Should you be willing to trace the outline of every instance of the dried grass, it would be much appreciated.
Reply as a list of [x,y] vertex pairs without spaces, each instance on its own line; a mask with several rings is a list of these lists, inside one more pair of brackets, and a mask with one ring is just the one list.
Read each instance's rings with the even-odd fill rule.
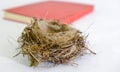
[[91,51],[91,50],[87,48],[86,44],[86,40],[84,36],[83,37],[82,32],[79,31],[66,24],[62,24],[57,20],[50,21],[42,20],[38,20],[34,18],[31,23],[30,25],[26,26],[22,34],[18,39],[18,41],[20,45],[20,52],[21,54],[29,56],[31,62],[31,66],[36,66],[41,62],[51,62],[55,64],[64,64],[69,63],[70,60],[76,58],[76,56],[83,55],[87,50],[94,54],[96,54],[95,53]]

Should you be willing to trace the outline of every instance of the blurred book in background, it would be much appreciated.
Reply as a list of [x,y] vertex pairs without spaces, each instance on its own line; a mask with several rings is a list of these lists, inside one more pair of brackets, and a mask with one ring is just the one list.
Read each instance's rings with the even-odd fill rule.
[[70,24],[76,20],[84,16],[93,11],[93,6],[91,5],[76,3],[69,2],[55,1],[47,1],[43,2],[39,2],[31,4],[26,5],[13,8],[7,9],[5,10],[4,14],[4,18],[9,20],[21,22],[30,24],[29,23],[31,22],[31,18],[34,17],[38,18],[39,19],[43,19],[50,20],[57,19],[64,23],[66,23]]

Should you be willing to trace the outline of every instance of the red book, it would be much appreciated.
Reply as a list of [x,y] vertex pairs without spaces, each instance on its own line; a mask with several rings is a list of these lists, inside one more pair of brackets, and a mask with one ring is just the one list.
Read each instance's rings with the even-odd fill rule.
[[68,23],[70,24],[76,20],[89,13],[93,11],[93,7],[94,6],[85,4],[73,3],[69,2],[53,1],[46,1],[44,2],[39,2],[31,4],[26,5],[13,8],[7,9],[5,11],[5,19],[9,19],[10,20],[22,22],[26,23],[30,23],[32,17],[37,17],[35,18],[50,20],[57,19],[61,21],[62,22]]

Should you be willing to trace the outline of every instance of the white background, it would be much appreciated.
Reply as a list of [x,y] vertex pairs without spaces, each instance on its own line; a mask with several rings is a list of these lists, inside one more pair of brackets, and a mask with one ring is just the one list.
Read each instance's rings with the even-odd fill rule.
[[[15,58],[11,57],[16,54],[16,49],[18,45],[16,41],[17,37],[19,37],[25,25],[20,23],[9,21],[3,19],[3,10],[7,8],[11,8],[11,7],[23,5],[38,1],[40,0],[0,0],[0,72],[120,72],[120,0],[78,0],[80,1],[74,0],[68,0],[74,2],[89,3],[94,5],[95,7],[94,15],[95,17],[94,21],[89,29],[83,33],[88,34],[89,32],[88,42],[89,40],[89,48],[96,52],[97,54],[98,55],[93,55],[89,54],[75,60],[75,63],[79,64],[77,66],[65,65],[61,65],[49,67],[44,66],[46,67],[40,66],[36,68],[30,67],[29,68],[29,63],[27,60],[27,58],[23,58],[21,55]],[[72,24],[76,24],[82,23],[81,20],[83,19],[81,19],[77,21]],[[86,18],[86,23],[90,24],[88,20]],[[80,26],[74,26],[78,28]]]

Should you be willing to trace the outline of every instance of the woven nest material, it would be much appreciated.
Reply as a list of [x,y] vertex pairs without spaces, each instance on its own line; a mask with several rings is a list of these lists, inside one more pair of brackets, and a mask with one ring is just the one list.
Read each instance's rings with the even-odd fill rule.
[[51,62],[55,64],[58,64],[69,63],[70,60],[75,58],[75,57],[79,55],[83,55],[86,51],[87,50],[88,50],[93,53],[92,51],[87,48],[85,42],[85,38],[83,37],[81,32],[70,26],[66,24],[62,24],[58,22],[60,21],[55,20],[51,21],[42,20],[38,20],[34,18],[31,23],[31,24],[25,27],[24,31],[23,31],[21,36],[19,37],[18,41],[20,45],[20,54],[21,52],[24,56],[25,55],[29,56],[31,62],[31,66],[36,66],[41,62]]

